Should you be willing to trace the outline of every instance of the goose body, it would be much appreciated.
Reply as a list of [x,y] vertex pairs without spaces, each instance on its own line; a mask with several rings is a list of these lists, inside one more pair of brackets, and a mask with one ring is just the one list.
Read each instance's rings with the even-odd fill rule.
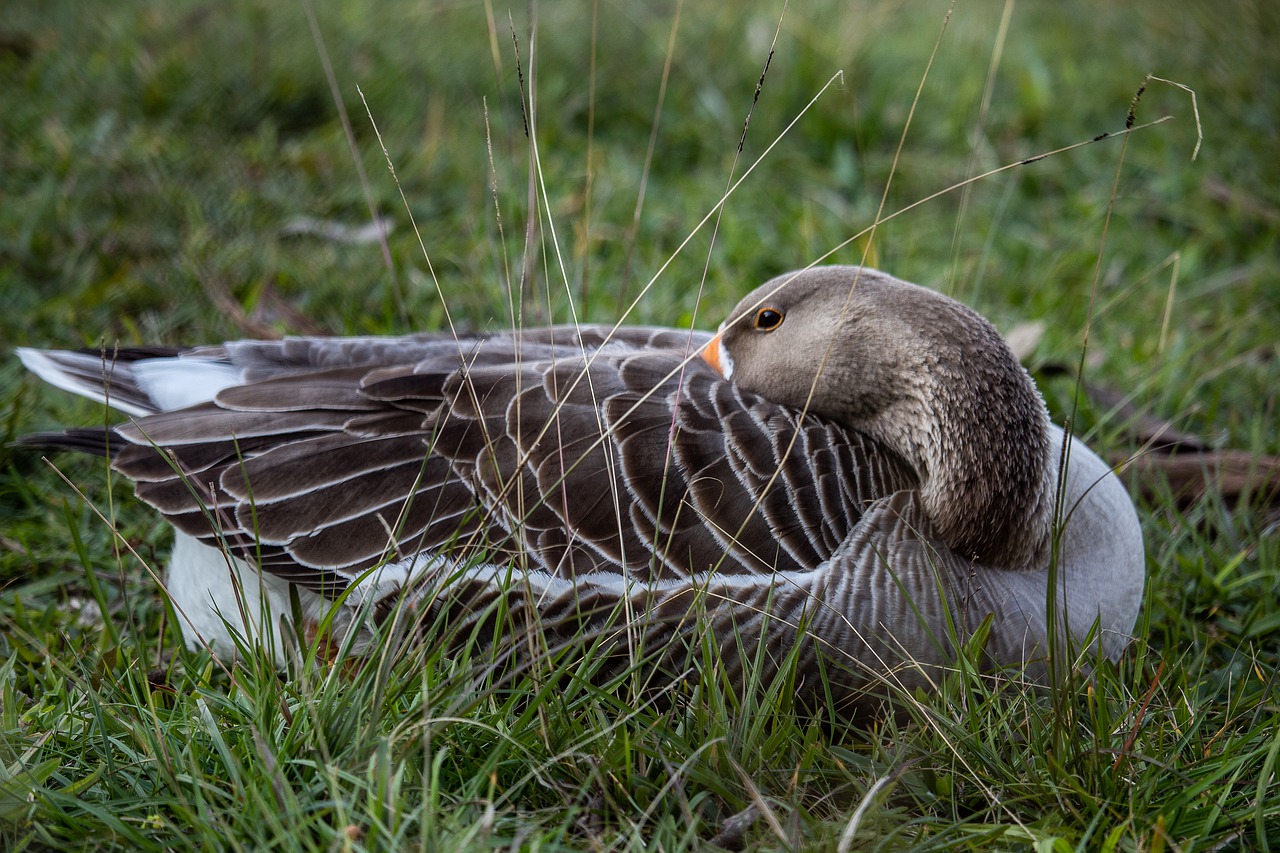
[[166,581],[189,643],[231,653],[233,631],[284,652],[280,634],[297,593],[310,631],[336,599],[342,602],[330,631],[362,630],[403,603],[425,619],[480,625],[500,599],[506,613],[571,634],[646,629],[657,648],[682,648],[704,631],[717,632],[728,679],[741,678],[744,654],[763,642],[773,667],[791,650],[798,654],[801,692],[818,690],[820,668],[840,699],[856,705],[894,685],[927,686],[968,635],[989,617],[988,661],[1041,673],[1053,634],[1117,657],[1134,628],[1145,576],[1142,538],[1132,502],[1105,462],[1051,424],[1035,386],[988,322],[955,301],[868,268],[826,267],[778,277],[747,296],[715,334],[655,328],[559,327],[468,337],[314,338],[235,342],[180,351],[150,349],[107,354],[21,349],[23,363],[52,385],[100,400],[131,416],[117,427],[32,436],[29,443],[102,452],[177,529]]

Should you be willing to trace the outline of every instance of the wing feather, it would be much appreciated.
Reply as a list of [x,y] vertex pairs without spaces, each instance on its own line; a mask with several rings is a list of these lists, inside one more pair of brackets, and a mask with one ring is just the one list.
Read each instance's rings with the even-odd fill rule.
[[854,432],[774,405],[723,380],[700,360],[685,357],[708,338],[674,330],[588,327],[453,339],[429,337],[241,342],[189,352],[183,358],[216,359],[241,371],[248,381],[222,389],[212,402],[138,418],[116,429],[127,443],[113,464],[138,483],[138,494],[185,530],[212,544],[224,543],[266,571],[332,594],[378,562],[423,553],[523,555],[522,565],[565,579],[615,576],[626,583],[811,570],[836,553],[870,502],[914,483],[906,466]]

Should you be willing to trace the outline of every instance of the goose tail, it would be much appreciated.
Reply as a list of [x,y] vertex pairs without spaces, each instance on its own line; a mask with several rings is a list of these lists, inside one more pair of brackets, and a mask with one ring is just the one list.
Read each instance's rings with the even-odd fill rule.
[[241,369],[224,360],[186,357],[175,347],[145,347],[91,350],[48,350],[20,347],[16,351],[24,366],[50,385],[100,403],[124,414],[137,417],[183,408],[213,399],[220,390],[243,381]]

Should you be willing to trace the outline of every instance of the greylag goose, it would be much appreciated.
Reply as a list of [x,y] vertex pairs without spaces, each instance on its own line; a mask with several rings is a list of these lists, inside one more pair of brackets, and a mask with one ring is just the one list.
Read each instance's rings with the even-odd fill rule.
[[363,631],[402,602],[427,622],[446,620],[489,640],[499,600],[505,619],[537,620],[551,632],[590,636],[647,634],[661,668],[706,631],[717,632],[725,677],[740,681],[746,660],[770,673],[789,652],[796,656],[798,689],[857,706],[891,688],[928,686],[987,619],[986,664],[1043,674],[1051,637],[1072,640],[1079,651],[1116,658],[1134,626],[1144,583],[1143,543],[1134,507],[1119,480],[1099,457],[1051,423],[1039,391],[990,323],[953,299],[863,267],[821,267],[777,277],[745,297],[715,334],[656,328],[558,327],[483,335],[240,341],[185,350],[142,349],[103,353],[19,350],[24,365],[53,385],[106,403],[132,418],[115,426],[33,436],[28,444],[109,453],[112,467],[136,482],[137,495],[165,515],[177,531],[166,582],[189,643],[228,652],[234,631],[280,650],[294,587],[309,632],[338,600],[329,632]]

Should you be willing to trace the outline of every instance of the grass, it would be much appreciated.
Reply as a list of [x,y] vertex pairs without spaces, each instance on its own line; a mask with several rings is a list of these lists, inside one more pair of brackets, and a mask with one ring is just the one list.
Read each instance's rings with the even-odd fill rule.
[[[559,319],[611,320],[642,293],[629,322],[713,326],[742,293],[768,276],[818,258],[871,225],[884,192],[889,213],[974,175],[1123,128],[1133,95],[1149,72],[1195,89],[1205,133],[1199,159],[1188,94],[1153,82],[1136,107],[1138,124],[1172,113],[1175,120],[1000,173],[917,207],[836,251],[830,262],[861,260],[956,295],[1007,328],[1024,319],[1048,323],[1032,366],[1078,363],[1091,307],[1086,375],[1218,445],[1279,454],[1280,162],[1274,155],[1280,88],[1273,52],[1280,16],[1268,3],[966,4],[953,10],[927,78],[924,72],[948,7],[937,1],[790,4],[757,103],[752,101],[782,4],[665,4],[659,12],[624,3],[526,6],[352,2],[315,8],[323,52],[309,29],[305,2],[20,4],[0,26],[0,339],[11,345],[184,344],[273,332],[396,333],[457,323],[476,328]],[[693,849],[708,845],[731,817],[755,808],[739,843],[751,849],[1264,849],[1280,846],[1280,557],[1274,515],[1258,500],[1232,506],[1214,493],[1188,507],[1161,493],[1140,503],[1150,575],[1138,640],[1120,663],[1048,694],[994,690],[961,673],[903,719],[861,728],[811,722],[776,695],[742,705],[708,678],[671,709],[638,703],[577,677],[474,683],[472,665],[424,645],[350,675],[308,665],[283,680],[256,655],[230,677],[205,656],[185,652],[148,571],[164,563],[164,528],[94,461],[57,459],[66,481],[37,458],[0,448],[0,845],[12,850],[86,847],[244,849]],[[8,357],[0,365],[2,438],[57,425],[101,422],[101,409],[40,388]],[[386,249],[280,233],[301,215],[359,226],[372,207],[394,223]],[[1075,426],[1100,450],[1132,449],[1121,417],[1084,399]],[[537,193],[533,192],[512,25],[527,89],[536,93]],[[320,59],[331,60],[369,184],[363,188]],[[768,151],[716,220],[676,252],[731,182]],[[1072,380],[1040,378],[1057,419],[1074,412]],[[117,537],[76,492],[113,519]]]

